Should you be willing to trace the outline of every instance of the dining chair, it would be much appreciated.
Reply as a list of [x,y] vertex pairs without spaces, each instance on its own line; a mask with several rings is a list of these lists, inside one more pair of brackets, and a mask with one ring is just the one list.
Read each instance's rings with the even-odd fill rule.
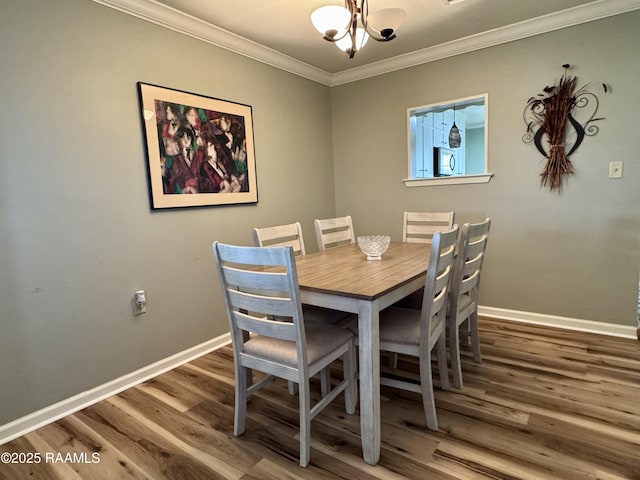
[[355,243],[354,231],[351,216],[345,216],[336,218],[322,219],[316,219],[314,222],[317,241],[320,250],[324,250],[345,244],[351,244]]
[[403,222],[403,242],[427,243],[431,243],[434,233],[441,231],[447,231],[452,229],[454,224],[454,211],[442,212],[409,212],[405,211]]
[[[293,250],[294,256],[304,256],[306,253],[302,229],[300,222],[268,227],[254,228],[252,232],[255,246],[262,247],[278,247],[291,246]],[[318,321],[332,324],[336,324],[348,317],[347,313],[331,309],[303,304],[303,310],[305,321]],[[329,384],[329,369],[321,372],[321,386],[323,395],[328,392]],[[292,396],[297,393],[297,384],[289,381],[289,392]]]
[[446,344],[446,312],[449,287],[449,279],[453,266],[454,251],[458,233],[458,226],[446,232],[437,232],[433,235],[424,289],[422,306],[421,310],[392,306],[380,312],[379,325],[379,343],[381,351],[413,356],[419,358],[420,384],[399,379],[397,374],[392,378],[381,375],[380,384],[422,394],[427,427],[432,430],[438,430],[431,365],[431,353],[436,349],[441,388],[447,390],[449,385]]
[[[449,302],[447,324],[449,347],[449,353],[451,360],[453,383],[455,387],[462,388],[462,379],[460,343],[468,344],[470,339],[474,362],[481,363],[481,356],[478,327],[478,294],[481,274],[491,221],[488,217],[482,222],[473,224],[465,223],[462,227],[457,256],[454,265]],[[464,333],[460,336],[461,326]]]
[[255,245],[261,247],[270,246],[275,247],[288,245],[292,247],[295,256],[306,254],[302,230],[300,222],[295,223],[261,228],[254,228],[252,232]]
[[[446,231],[451,230],[454,226],[454,219],[455,215],[453,211],[445,212],[409,212],[405,211],[403,217],[403,241],[415,243],[431,243],[434,233],[441,231]],[[411,294],[397,302],[396,306],[419,309],[421,308],[423,293],[422,289]],[[394,369],[397,362],[397,355],[390,355],[389,360],[389,364]]]
[[[249,247],[228,245],[213,242],[213,252],[222,288],[229,322],[234,356],[235,396],[234,436],[244,434],[248,399],[258,390],[276,377],[297,383],[299,387],[300,445],[300,466],[307,466],[310,458],[310,421],[343,391],[345,396],[345,409],[350,415],[355,412],[357,393],[355,349],[352,332],[348,329],[319,323],[305,324],[300,296],[296,266],[292,247]],[[343,380],[311,407],[310,378],[338,359],[343,359]],[[267,377],[254,384],[251,375],[252,369],[264,372]],[[289,321],[281,321],[281,317],[287,317]]]

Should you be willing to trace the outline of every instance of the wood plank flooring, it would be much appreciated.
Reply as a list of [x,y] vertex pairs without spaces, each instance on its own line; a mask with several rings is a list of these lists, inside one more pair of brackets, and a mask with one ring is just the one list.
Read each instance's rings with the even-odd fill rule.
[[[359,433],[359,416],[345,414],[342,395],[313,421],[311,463],[306,469],[298,467],[298,421],[297,398],[288,395],[286,381],[277,381],[262,389],[250,402],[246,434],[237,438],[232,435],[234,402],[232,348],[224,348],[1,446],[0,452],[40,453],[40,464],[0,464],[0,479],[224,479],[394,479],[617,480],[640,480],[640,342],[482,318],[480,324],[484,363],[476,366],[466,350],[463,358],[464,390],[435,391],[440,431],[427,430],[419,395],[382,387],[382,443],[380,463],[373,468],[362,461]],[[416,363],[402,357],[398,367],[415,377]],[[319,382],[311,387],[318,395]]]

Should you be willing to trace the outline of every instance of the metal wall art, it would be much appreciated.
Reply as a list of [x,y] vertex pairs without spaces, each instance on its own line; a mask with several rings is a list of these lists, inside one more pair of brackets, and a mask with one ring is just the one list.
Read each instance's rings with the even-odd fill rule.
[[[578,148],[586,136],[594,136],[600,129],[593,123],[603,119],[595,117],[599,106],[598,97],[588,89],[590,84],[577,88],[577,78],[568,74],[570,64],[563,64],[564,74],[555,85],[547,86],[536,96],[529,98],[523,113],[523,117],[528,130],[522,139],[525,143],[533,142],[537,149],[547,160],[541,176],[541,186],[548,187],[552,191],[561,188],[563,176],[573,173],[573,167],[569,158]],[[609,90],[603,82],[601,85],[605,93]],[[545,140],[548,145],[548,151],[543,144]]]

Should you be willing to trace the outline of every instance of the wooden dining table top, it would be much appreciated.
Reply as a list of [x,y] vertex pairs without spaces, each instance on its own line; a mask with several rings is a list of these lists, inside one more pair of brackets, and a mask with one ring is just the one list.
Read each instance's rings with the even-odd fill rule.
[[395,241],[390,243],[388,250],[383,254],[381,260],[369,260],[356,244],[349,244],[295,258],[300,289],[369,300],[373,300],[406,283],[426,273],[431,245],[419,243],[408,243]]

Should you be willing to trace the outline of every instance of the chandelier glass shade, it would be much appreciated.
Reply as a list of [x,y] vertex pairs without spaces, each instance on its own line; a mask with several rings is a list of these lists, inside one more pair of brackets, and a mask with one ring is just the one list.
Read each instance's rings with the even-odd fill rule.
[[349,58],[353,58],[356,52],[362,48],[370,37],[377,41],[385,42],[396,38],[395,32],[402,24],[406,15],[403,9],[395,8],[387,8],[376,11],[369,15],[367,0],[345,0],[343,7],[333,5],[318,8],[311,15],[311,21],[315,28],[322,34],[324,39],[334,43],[349,55]]
[[351,20],[351,15],[348,9],[338,6],[333,5],[321,7],[312,12],[311,17],[311,22],[318,31],[331,38],[344,36],[350,26]]

